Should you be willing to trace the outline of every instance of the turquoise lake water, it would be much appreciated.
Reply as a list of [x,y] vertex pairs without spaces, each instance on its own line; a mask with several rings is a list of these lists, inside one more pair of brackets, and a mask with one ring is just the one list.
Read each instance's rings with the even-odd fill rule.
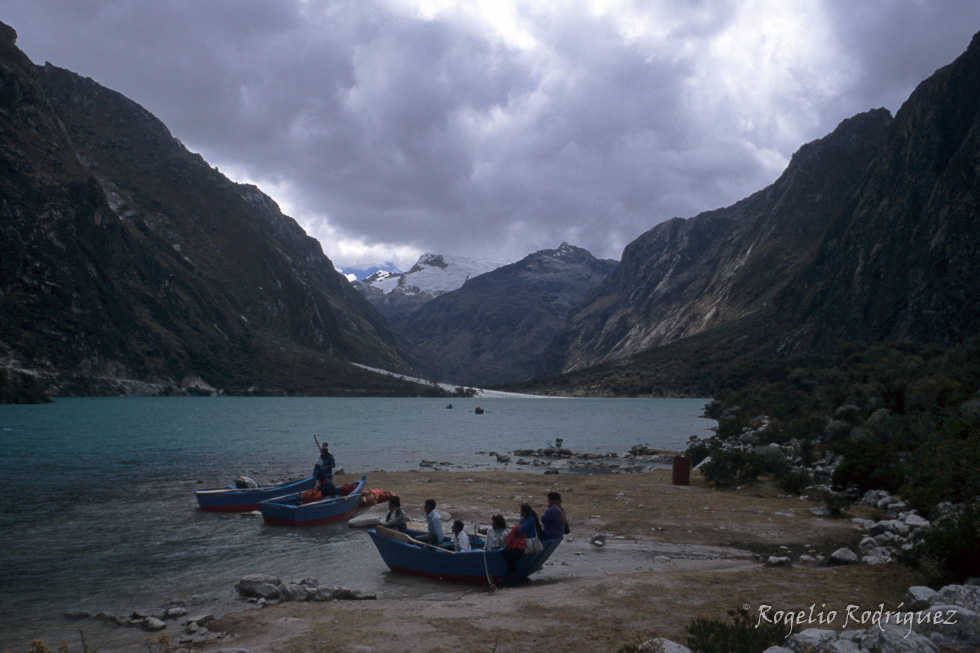
[[487,452],[544,447],[558,438],[575,452],[627,452],[635,443],[666,450],[682,450],[690,436],[707,437],[715,422],[701,417],[706,399],[454,399],[451,411],[443,399],[250,398],[93,398],[61,400],[42,406],[0,406],[0,470],[4,486],[0,504],[0,650],[24,651],[31,639],[78,641],[77,625],[63,616],[68,612],[127,614],[134,609],[159,607],[172,598],[205,606],[234,600],[234,583],[247,573],[268,573],[287,579],[315,576],[322,585],[341,585],[391,594],[418,592],[420,586],[388,573],[364,532],[337,525],[297,529],[266,526],[258,518],[200,512],[193,490],[221,486],[244,473],[263,483],[308,475],[317,456],[313,435],[329,442],[339,468],[350,474],[371,472],[418,469],[423,460],[451,464],[453,469],[520,469],[514,464],[500,465]]

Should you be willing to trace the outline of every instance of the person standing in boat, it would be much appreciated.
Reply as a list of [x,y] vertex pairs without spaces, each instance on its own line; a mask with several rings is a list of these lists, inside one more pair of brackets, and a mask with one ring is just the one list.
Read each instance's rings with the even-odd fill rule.
[[405,512],[402,510],[399,496],[395,495],[390,498],[388,502],[389,506],[389,510],[382,525],[388,528],[395,529],[403,532],[406,531],[409,519]]
[[333,472],[335,465],[335,458],[329,451],[329,445],[325,441],[321,446],[320,451],[320,455],[316,462],[313,470],[313,474],[319,482],[328,481],[332,485]]
[[441,516],[439,512],[435,510],[436,504],[435,499],[427,499],[424,503],[424,509],[426,514],[427,532],[417,537],[419,541],[432,544],[436,546],[441,546],[444,538],[444,534]]
[[566,514],[562,506],[562,499],[560,493],[553,491],[547,494],[548,507],[543,513],[541,517],[541,522],[543,530],[542,539],[548,540],[561,538],[565,535],[570,533]]

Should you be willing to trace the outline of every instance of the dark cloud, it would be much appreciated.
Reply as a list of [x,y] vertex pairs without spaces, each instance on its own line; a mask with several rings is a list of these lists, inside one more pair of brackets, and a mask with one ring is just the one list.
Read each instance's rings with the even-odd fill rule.
[[825,135],[849,115],[881,105],[895,111],[916,84],[964,50],[980,18],[980,4],[883,0],[854,3],[630,2],[465,2],[436,9],[406,1],[177,0],[155,3],[124,0],[33,0],[4,3],[1,18],[19,31],[19,44],[35,62],[51,61],[126,94],[162,119],[187,146],[234,178],[255,182],[319,239],[339,267],[363,267],[393,260],[404,266],[424,250],[510,261],[566,240],[606,257],[618,257],[624,245],[658,222],[727,205],[771,183],[802,143]]

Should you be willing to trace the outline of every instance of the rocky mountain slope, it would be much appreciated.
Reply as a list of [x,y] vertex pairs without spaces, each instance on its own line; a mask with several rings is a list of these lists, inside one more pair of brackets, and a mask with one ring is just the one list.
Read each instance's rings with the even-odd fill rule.
[[881,108],[846,120],[829,136],[804,146],[795,154],[783,175],[771,186],[727,208],[707,212],[690,219],[675,218],[656,226],[625,247],[620,266],[601,287],[569,316],[569,322],[548,353],[548,370],[553,372],[573,370],[609,361],[692,335],[763,309],[790,283],[795,275],[813,259],[822,235],[841,208],[848,193],[883,146],[891,115]]
[[235,184],[186,149],[145,109],[97,83],[51,65],[37,68],[16,48],[14,29],[0,23],[0,179],[2,270],[0,293],[0,358],[8,371],[20,370],[43,377],[59,393],[212,391],[310,394],[418,392],[407,384],[347,365],[347,361],[409,372],[415,360],[373,308],[337,273],[316,242],[257,188]]
[[788,287],[778,302],[788,324],[797,325],[790,340],[797,349],[819,348],[834,342],[853,340],[871,342],[893,339],[954,343],[980,333],[980,34],[975,35],[966,53],[919,85],[897,113],[882,153],[876,158],[821,241],[815,260],[798,274],[793,287]]
[[367,298],[376,309],[385,316],[396,331],[400,331],[405,325],[409,315],[437,296],[461,287],[468,279],[500,267],[504,263],[454,256],[449,256],[427,253],[422,255],[411,269],[403,273],[380,271],[360,281],[355,281],[352,285]]
[[[650,353],[664,348],[691,365],[714,369],[721,361],[740,359],[746,365],[775,354],[818,352],[841,342],[870,343],[901,339],[956,344],[980,332],[980,37],[976,36],[965,54],[921,84],[892,119],[885,110],[872,111],[844,121],[831,135],[802,147],[776,184],[730,207],[658,225],[626,247],[620,267],[569,316],[569,323],[546,354],[545,372],[556,373],[619,360],[587,377],[592,391],[605,392],[629,378],[670,386],[670,376],[648,374],[651,361],[674,365]],[[690,371],[675,370],[673,378],[694,379]],[[697,336],[699,346],[684,347]]]
[[491,385],[530,378],[537,366],[537,358],[561,328],[570,309],[615,269],[616,262],[596,258],[586,250],[563,243],[559,248],[534,253],[517,262],[470,279],[458,290],[444,294],[428,302],[410,316],[401,333],[437,366],[442,380],[465,385]]

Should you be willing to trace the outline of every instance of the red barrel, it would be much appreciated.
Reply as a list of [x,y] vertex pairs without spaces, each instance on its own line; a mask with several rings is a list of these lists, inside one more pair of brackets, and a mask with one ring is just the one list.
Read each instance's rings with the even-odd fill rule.
[[690,485],[690,480],[691,462],[689,457],[681,455],[676,455],[673,459],[672,477],[674,485]]

